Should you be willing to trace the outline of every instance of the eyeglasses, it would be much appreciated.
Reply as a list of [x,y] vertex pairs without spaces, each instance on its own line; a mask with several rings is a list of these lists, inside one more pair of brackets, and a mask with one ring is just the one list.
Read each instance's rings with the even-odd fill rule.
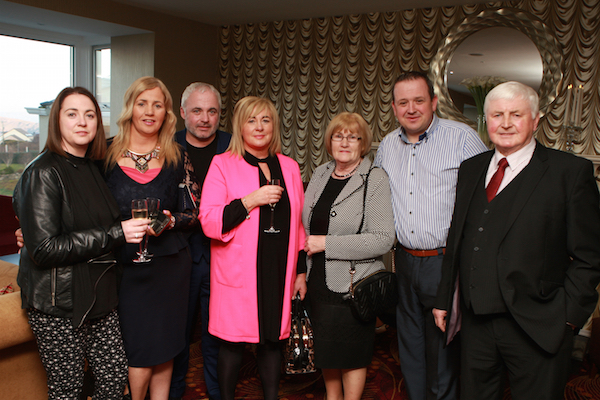
[[350,143],[355,143],[360,140],[363,139],[355,134],[351,134],[347,136],[345,136],[340,133],[335,133],[331,136],[331,140],[337,142],[342,142],[344,138],[345,139]]

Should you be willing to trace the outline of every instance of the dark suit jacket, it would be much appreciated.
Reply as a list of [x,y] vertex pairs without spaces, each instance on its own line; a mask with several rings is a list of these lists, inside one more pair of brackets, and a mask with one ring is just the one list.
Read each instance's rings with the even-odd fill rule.
[[[506,307],[523,330],[546,351],[553,353],[557,351],[564,336],[566,322],[582,327],[593,311],[598,297],[595,289],[600,279],[600,217],[599,194],[593,175],[592,162],[567,153],[547,148],[537,143],[527,172],[507,214],[505,228],[497,233],[501,239],[495,250],[499,285]],[[466,160],[459,169],[455,209],[447,243],[447,250],[443,263],[443,273],[436,301],[436,308],[448,311],[447,322],[450,318],[453,291],[460,265],[461,239],[466,217],[478,183],[487,170],[494,151],[490,151]]]
[[[199,226],[197,231],[191,234],[188,239],[190,246],[192,258],[195,263],[199,262],[202,257],[205,257],[208,262],[210,261],[210,240],[203,233],[201,226]],[[216,135],[215,139],[217,142],[217,147],[216,154],[224,153],[228,148],[231,138],[231,134],[218,130],[217,130],[215,134]],[[185,149],[187,148],[186,133],[186,129],[176,132],[175,137],[176,141]]]

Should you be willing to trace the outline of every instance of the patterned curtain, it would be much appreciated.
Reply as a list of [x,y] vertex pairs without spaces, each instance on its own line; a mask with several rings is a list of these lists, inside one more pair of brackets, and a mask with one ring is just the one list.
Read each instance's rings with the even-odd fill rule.
[[563,122],[568,84],[584,86],[582,141],[574,147],[577,154],[600,154],[600,0],[522,0],[471,5],[291,21],[285,21],[221,27],[220,41],[220,90],[223,95],[222,127],[231,131],[230,119],[236,102],[244,96],[253,95],[270,98],[275,104],[281,117],[283,152],[296,160],[300,165],[304,179],[308,180],[313,170],[328,159],[322,140],[329,121],[341,111],[361,113],[372,129],[377,142],[397,126],[391,107],[393,83],[401,71],[429,69],[430,62],[448,31],[466,17],[487,8],[510,7],[524,10],[543,20],[555,34],[564,54],[563,89],[541,122],[537,139],[549,147],[564,148]]

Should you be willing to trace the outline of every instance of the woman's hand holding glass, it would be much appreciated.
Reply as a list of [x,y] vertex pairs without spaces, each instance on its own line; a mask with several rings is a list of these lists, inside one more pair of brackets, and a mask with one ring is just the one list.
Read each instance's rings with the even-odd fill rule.
[[265,205],[269,205],[278,203],[284,190],[281,186],[268,184],[270,185],[265,185],[253,192],[252,192],[243,198],[243,203],[249,213],[253,209]]
[[122,227],[126,242],[136,244],[141,243],[147,230],[150,219],[135,219],[133,218],[128,220],[120,222]]
[[[125,221],[121,221],[121,225],[124,235],[126,242],[134,244],[140,243],[143,239],[145,234],[148,227],[150,220],[138,219],[132,219],[134,218]],[[22,247],[24,247],[24,241],[22,231],[19,227],[15,232],[16,243],[19,248],[19,252]]]

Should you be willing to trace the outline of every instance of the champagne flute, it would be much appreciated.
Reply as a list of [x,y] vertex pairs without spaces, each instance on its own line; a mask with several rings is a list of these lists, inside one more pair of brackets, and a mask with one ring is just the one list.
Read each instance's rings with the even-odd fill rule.
[[[137,219],[144,219],[148,218],[148,207],[146,199],[134,199],[131,203],[132,214],[132,218]],[[150,261],[150,259],[145,257],[142,247],[142,243],[140,241],[139,246],[139,252],[137,253],[138,257],[137,259],[131,260],[135,263],[145,263]]]
[[[276,230],[274,227],[274,211],[277,203],[270,203],[269,206],[271,211],[270,218],[270,228],[263,231],[266,233],[280,233],[280,230]],[[269,183],[271,185],[275,185],[280,186],[280,179],[271,179]]]
[[[160,212],[160,199],[154,198],[147,198],[148,217],[151,221],[151,222],[157,219]],[[145,235],[145,240],[143,252],[144,257],[151,259],[153,256],[153,254],[149,254],[148,249],[148,241],[149,235]]]

